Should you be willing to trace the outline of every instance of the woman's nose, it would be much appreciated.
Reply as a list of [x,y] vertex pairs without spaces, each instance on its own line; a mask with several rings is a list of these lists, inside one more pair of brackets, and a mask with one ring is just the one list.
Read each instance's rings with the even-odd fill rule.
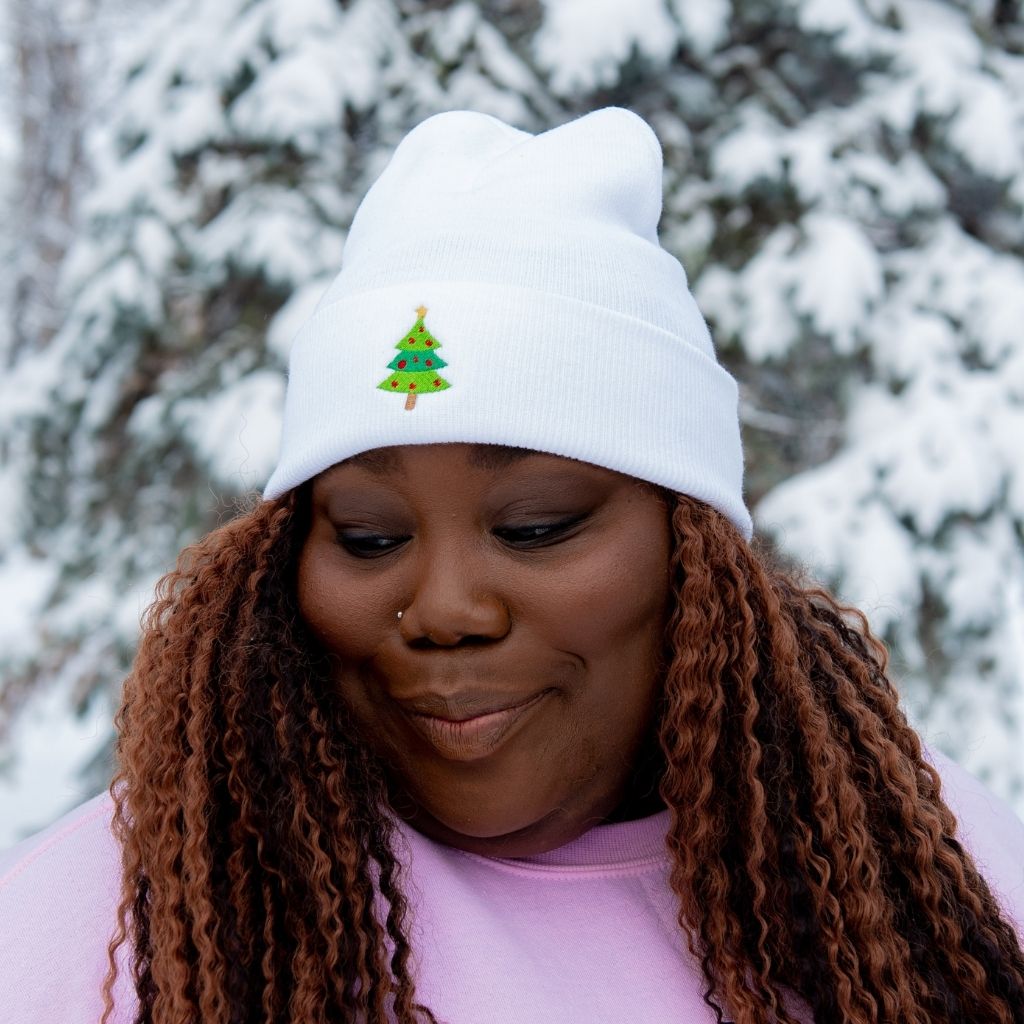
[[453,545],[419,543],[417,554],[414,581],[399,623],[400,634],[409,643],[425,640],[439,646],[454,646],[470,638],[497,640],[505,636],[511,625],[509,610],[495,588],[495,573],[480,556]]

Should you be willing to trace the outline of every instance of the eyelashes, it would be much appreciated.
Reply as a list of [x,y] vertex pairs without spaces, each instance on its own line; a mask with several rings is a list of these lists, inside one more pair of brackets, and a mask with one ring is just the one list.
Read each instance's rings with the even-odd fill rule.
[[395,545],[402,543],[402,539],[391,538],[374,535],[361,535],[357,536],[349,535],[339,530],[337,536],[339,545],[350,554],[360,558],[370,558],[385,554],[392,550]]
[[498,528],[494,532],[500,539],[517,546],[539,546],[537,542],[545,542],[560,538],[564,534],[568,533],[573,527],[582,522],[584,517],[576,517],[561,522],[548,524],[541,524],[519,527]]
[[[579,516],[554,523],[535,524],[519,527],[501,527],[494,530],[494,535],[511,547],[519,550],[545,547],[555,543],[570,533],[574,527],[583,522],[586,516]],[[337,541],[346,552],[357,558],[373,558],[388,554],[404,545],[409,538],[362,533],[339,529],[337,533]]]

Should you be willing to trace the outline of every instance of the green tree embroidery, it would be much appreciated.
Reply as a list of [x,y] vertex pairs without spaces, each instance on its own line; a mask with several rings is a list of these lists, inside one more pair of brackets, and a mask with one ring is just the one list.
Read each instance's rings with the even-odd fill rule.
[[405,409],[410,411],[414,408],[417,396],[423,392],[442,391],[452,386],[438,372],[448,364],[436,352],[442,346],[423,324],[428,308],[421,306],[416,309],[418,319],[395,346],[400,353],[388,364],[393,373],[376,386],[382,390],[399,392],[407,394]]

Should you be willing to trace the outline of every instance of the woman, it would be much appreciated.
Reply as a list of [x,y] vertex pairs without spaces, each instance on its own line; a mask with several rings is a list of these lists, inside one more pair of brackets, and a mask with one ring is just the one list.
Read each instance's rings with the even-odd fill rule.
[[428,119],[405,139],[356,214],[340,275],[294,343],[280,459],[261,504],[184,552],[150,612],[118,717],[120,769],[106,794],[9,855],[2,906],[12,947],[2,1000],[16,1021],[279,1022],[679,1022],[1024,1022],[1024,825],[962,770],[923,751],[886,676],[886,655],[861,616],[779,568],[754,546],[743,494],[735,383],[719,365],[679,264],[657,244],[662,158],[655,135],[636,115],[611,107],[534,137],[479,114],[458,111]]

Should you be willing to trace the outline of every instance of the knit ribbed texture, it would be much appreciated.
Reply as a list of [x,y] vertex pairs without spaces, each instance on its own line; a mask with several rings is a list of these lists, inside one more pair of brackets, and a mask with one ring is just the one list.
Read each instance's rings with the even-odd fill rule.
[[[358,209],[345,247],[341,272],[293,343],[280,458],[264,494],[272,499],[352,454],[374,447],[435,442],[483,442],[530,448],[590,462],[700,498],[725,513],[747,538],[752,524],[742,498],[742,462],[735,382],[717,362],[708,330],[690,294],[682,265],[658,245],[662,165],[658,139],[642,118],[623,108],[605,108],[534,137],[486,115],[461,110],[433,116],[409,133]],[[443,348],[443,377],[421,376],[419,361],[398,368],[396,347],[419,317]]]

